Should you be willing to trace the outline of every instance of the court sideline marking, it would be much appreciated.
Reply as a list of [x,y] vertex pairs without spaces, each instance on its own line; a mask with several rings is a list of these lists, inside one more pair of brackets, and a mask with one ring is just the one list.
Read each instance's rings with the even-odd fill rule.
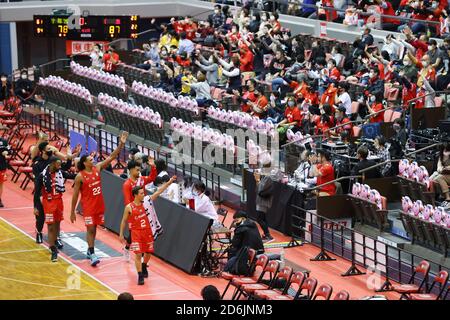
[[[63,259],[65,261],[70,265],[71,265],[95,281],[96,281],[101,284],[112,292],[117,295],[119,295],[119,293],[108,285],[101,281],[78,266],[62,255],[58,256]],[[8,225],[26,236],[34,241],[34,238],[19,228],[2,217],[0,217],[0,219]],[[47,245],[43,243],[41,245],[48,249],[49,249]]]

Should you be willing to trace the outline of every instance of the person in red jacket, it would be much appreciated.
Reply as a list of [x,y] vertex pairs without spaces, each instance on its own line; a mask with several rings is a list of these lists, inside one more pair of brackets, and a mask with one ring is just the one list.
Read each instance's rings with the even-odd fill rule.
[[250,72],[254,71],[253,60],[254,60],[254,56],[247,46],[242,46],[240,50],[240,68],[241,72]]
[[[398,28],[401,22],[397,19],[389,17],[382,17],[381,24],[382,29],[384,30],[393,31],[397,31]],[[395,10],[394,9],[391,3],[385,0],[377,0],[375,1],[380,8],[381,14],[384,15],[392,16],[396,16]]]
[[187,16],[185,19],[183,28],[186,33],[186,39],[193,40],[195,37],[196,39],[196,33],[198,29],[198,27],[196,23],[194,22],[190,16]]
[[334,169],[330,161],[331,157],[327,151],[318,149],[317,153],[318,157],[318,162],[312,166],[310,173],[312,176],[317,177],[317,186],[323,185],[317,192],[317,196],[330,196],[336,194],[336,185],[332,182],[335,178]]
[[377,93],[371,95],[369,99],[370,102],[367,104],[367,108],[369,112],[370,118],[370,122],[373,123],[379,123],[384,122],[384,112],[380,112],[385,109],[382,102],[383,98],[383,93],[379,92],[375,92]]
[[341,74],[339,70],[336,65],[336,63],[334,59],[329,59],[331,60],[328,60],[327,66],[329,74],[328,77],[332,80],[336,82],[339,82],[340,80]]

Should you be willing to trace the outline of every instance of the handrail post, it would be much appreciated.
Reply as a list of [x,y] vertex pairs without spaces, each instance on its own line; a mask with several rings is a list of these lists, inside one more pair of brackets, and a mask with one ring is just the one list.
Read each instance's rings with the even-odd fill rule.
[[352,228],[351,233],[351,264],[350,268],[344,273],[340,275],[344,277],[349,276],[362,275],[366,273],[361,271],[357,268],[355,258],[355,237],[354,232],[355,232]]
[[[310,261],[333,261],[337,259],[331,257],[326,251],[324,247],[324,237],[325,233],[324,226],[323,218],[322,216],[318,216],[318,218],[320,221],[320,235],[321,233],[320,242],[320,248],[321,250],[318,255],[314,258],[310,259]],[[312,224],[312,228],[314,228],[314,224]],[[313,233],[313,229],[311,232]]]

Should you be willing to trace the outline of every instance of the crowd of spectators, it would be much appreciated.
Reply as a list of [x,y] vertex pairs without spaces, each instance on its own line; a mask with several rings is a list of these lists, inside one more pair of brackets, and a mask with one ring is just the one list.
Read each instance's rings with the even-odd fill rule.
[[[348,45],[336,41],[326,47],[316,38],[312,38],[310,45],[306,44],[302,35],[294,35],[280,24],[277,11],[268,12],[255,9],[255,3],[248,1],[247,5],[235,10],[226,5],[216,4],[214,10],[205,21],[198,21],[189,16],[181,18],[171,18],[169,23],[156,24],[155,20],[151,21],[160,33],[159,39],[155,38],[142,46],[143,63],[137,64],[138,68],[155,70],[153,86],[178,95],[189,96],[196,99],[199,106],[205,108],[211,106],[220,107],[220,99],[215,99],[212,94],[215,89],[219,89],[238,106],[237,110],[271,123],[276,127],[282,145],[289,141],[286,136],[300,131],[303,136],[318,137],[321,141],[336,140],[348,145],[351,155],[362,160],[375,157],[381,161],[388,161],[394,157],[401,157],[407,143],[407,124],[410,108],[428,108],[436,106],[436,92],[447,89],[450,82],[449,67],[450,37],[438,42],[430,37],[429,28],[392,19],[383,19],[383,25],[394,32],[387,35],[382,44],[376,44],[368,21],[364,21],[361,35]],[[353,143],[357,126],[385,122],[385,110],[392,110],[401,115],[391,123],[394,134],[390,139],[378,134],[371,148],[365,146],[360,150]],[[417,5],[413,2],[391,3],[377,0],[374,4],[362,0],[354,4],[356,14],[376,5],[387,13],[416,10]],[[319,152],[315,164],[308,160],[312,165],[308,179],[322,180],[330,156]],[[301,16],[307,16],[305,6],[293,11],[294,5],[291,0],[284,9]],[[376,175],[388,176],[396,173],[395,168],[388,164]],[[446,4],[438,3],[439,13],[445,13]],[[361,93],[350,90],[352,86],[364,87]],[[336,190],[320,190],[320,194],[332,194]],[[397,98],[389,99],[390,92],[397,92]],[[338,13],[334,20],[341,18],[345,22],[347,18]],[[98,67],[98,59],[92,59],[94,67]],[[428,3],[418,2],[422,8]]]

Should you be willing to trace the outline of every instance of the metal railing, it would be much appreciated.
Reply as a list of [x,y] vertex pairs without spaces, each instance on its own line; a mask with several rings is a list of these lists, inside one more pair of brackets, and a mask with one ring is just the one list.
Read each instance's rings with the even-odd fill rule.
[[[307,210],[295,204],[291,204],[293,224],[293,228],[296,232],[294,239],[301,240],[319,247],[321,250],[318,256],[310,260],[313,261],[324,261],[335,260],[327,253],[329,252],[337,256],[345,259],[351,261],[351,267],[341,276],[353,276],[365,274],[357,268],[360,266],[372,273],[377,273],[386,279],[385,283],[372,284],[374,291],[382,291],[390,289],[391,281],[395,281],[401,283],[405,283],[409,281],[413,272],[414,268],[420,261],[425,260],[430,261],[430,275],[437,275],[441,270],[445,270],[449,271],[449,269],[441,264],[429,260],[422,256],[401,249],[379,237],[375,238],[365,235],[351,227],[322,216],[310,210]],[[432,276],[430,276],[427,285],[431,284]],[[418,282],[423,279],[417,278]]]

